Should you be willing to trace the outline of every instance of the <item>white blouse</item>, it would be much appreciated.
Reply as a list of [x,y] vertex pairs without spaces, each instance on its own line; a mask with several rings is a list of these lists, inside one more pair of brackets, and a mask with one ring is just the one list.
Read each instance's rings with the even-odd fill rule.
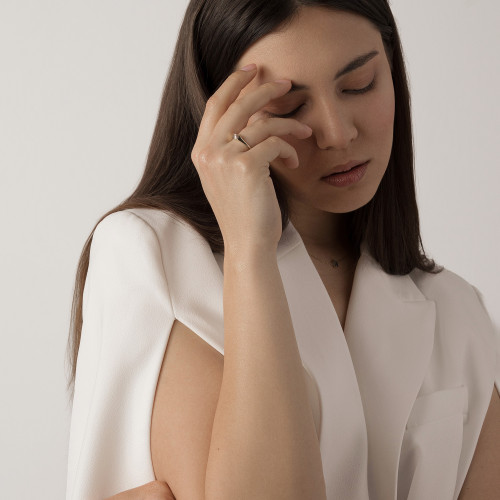
[[[279,242],[277,257],[300,353],[319,440],[328,500],[456,500],[469,468],[494,387],[500,391],[500,338],[485,308],[479,290],[447,268],[436,276],[416,269],[404,276],[388,275],[370,255],[364,243],[357,265],[343,332],[329,295],[298,233],[290,221]],[[223,307],[223,256],[212,252],[207,242],[190,226],[172,214],[155,209],[145,208],[115,212],[101,221],[94,232],[83,299],[83,326],[77,366],[70,433],[66,500],[98,500],[154,480],[150,448],[150,426],[156,386],[171,328],[176,318],[223,355],[224,351]]]

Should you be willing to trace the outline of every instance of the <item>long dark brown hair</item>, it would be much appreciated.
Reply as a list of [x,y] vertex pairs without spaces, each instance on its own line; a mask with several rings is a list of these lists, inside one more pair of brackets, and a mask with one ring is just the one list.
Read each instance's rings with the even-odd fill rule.
[[[401,43],[396,24],[387,0],[238,0],[192,0],[186,10],[169,70],[143,175],[134,192],[120,204],[103,215],[96,223],[85,243],[78,264],[72,306],[67,352],[71,369],[68,387],[73,398],[76,367],[82,327],[82,297],[89,264],[90,248],[94,231],[101,220],[111,213],[131,208],[150,207],[166,211],[188,223],[204,237],[213,251],[223,253],[224,245],[220,228],[204,192],[196,169],[191,160],[191,155],[207,100],[234,70],[237,62],[248,48],[263,36],[287,26],[304,6],[317,6],[354,13],[367,18],[380,32],[391,68],[395,94],[395,108],[393,146],[388,166],[374,197],[364,206],[344,216],[348,218],[349,236],[354,248],[359,250],[362,239],[366,240],[370,253],[387,274],[406,275],[415,268],[434,273],[442,271],[425,254],[421,239],[414,179],[414,158],[409,90]],[[284,190],[271,170],[271,176],[281,211],[283,230],[288,225],[289,211]]]

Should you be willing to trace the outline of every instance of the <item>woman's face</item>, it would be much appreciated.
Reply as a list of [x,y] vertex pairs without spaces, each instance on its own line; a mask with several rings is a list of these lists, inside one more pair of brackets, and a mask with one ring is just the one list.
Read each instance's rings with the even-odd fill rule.
[[[242,92],[240,97],[267,81],[283,78],[290,79],[293,85],[307,88],[290,92],[272,101],[249,119],[249,123],[272,115],[287,115],[311,127],[314,132],[307,139],[298,139],[291,135],[281,136],[297,150],[300,167],[292,170],[284,166],[279,158],[273,161],[270,168],[286,189],[292,213],[296,209],[342,213],[353,211],[368,203],[374,195],[387,168],[392,146],[395,100],[391,70],[379,31],[366,19],[354,14],[315,7],[306,7],[285,31],[272,33],[262,38],[248,49],[236,65],[237,69],[253,62],[258,65],[258,74]],[[325,183],[321,178],[331,172],[333,167],[352,161],[369,161],[365,174],[358,182],[340,187]],[[365,59],[364,63],[338,76],[347,65],[361,56],[376,52],[378,54]],[[366,93],[358,92],[366,87]]]

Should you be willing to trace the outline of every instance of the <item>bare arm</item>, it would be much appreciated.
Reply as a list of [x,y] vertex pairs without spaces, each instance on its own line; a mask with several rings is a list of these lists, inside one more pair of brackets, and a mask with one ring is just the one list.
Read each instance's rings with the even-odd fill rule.
[[[292,134],[299,138],[308,137],[313,131],[293,119],[269,122],[258,121],[242,130],[245,123],[268,102],[284,93],[291,86],[269,81],[237,99],[256,72],[237,71],[232,73],[208,101],[191,157],[220,227],[225,247],[223,308],[224,316],[224,357],[186,326],[175,320],[171,332],[158,383],[153,411],[151,434],[152,459],[156,478],[167,481],[178,500],[197,498],[205,500],[326,499],[320,450],[307,393],[306,382],[276,256],[276,250],[282,231],[281,215],[269,171],[269,161],[282,157],[281,168],[297,168],[298,160],[295,149],[278,136]],[[230,140],[231,130],[241,130],[247,137],[254,136],[260,147],[242,153],[242,145]]]
[[494,385],[490,403],[480,434],[474,455],[461,490],[458,500],[473,500],[477,499],[488,500],[498,499],[500,490],[500,395]]
[[226,250],[224,265],[224,368],[221,388],[213,425],[207,468],[205,490],[207,499],[301,499],[326,499],[326,493],[319,444],[308,399],[301,361],[286,297],[274,251],[231,252]]

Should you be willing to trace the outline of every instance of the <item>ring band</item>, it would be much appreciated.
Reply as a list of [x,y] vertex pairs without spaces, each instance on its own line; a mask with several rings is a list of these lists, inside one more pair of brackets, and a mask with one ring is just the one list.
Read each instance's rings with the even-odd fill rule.
[[[251,149],[251,147],[240,135],[235,133],[234,135],[233,133],[233,140],[237,140],[246,145],[249,150]],[[266,167],[268,168],[270,167],[270,163],[268,162],[267,161]]]
[[235,133],[234,135],[233,133],[233,140],[235,139],[241,142],[246,145],[248,149],[251,149],[251,147],[240,135]]

